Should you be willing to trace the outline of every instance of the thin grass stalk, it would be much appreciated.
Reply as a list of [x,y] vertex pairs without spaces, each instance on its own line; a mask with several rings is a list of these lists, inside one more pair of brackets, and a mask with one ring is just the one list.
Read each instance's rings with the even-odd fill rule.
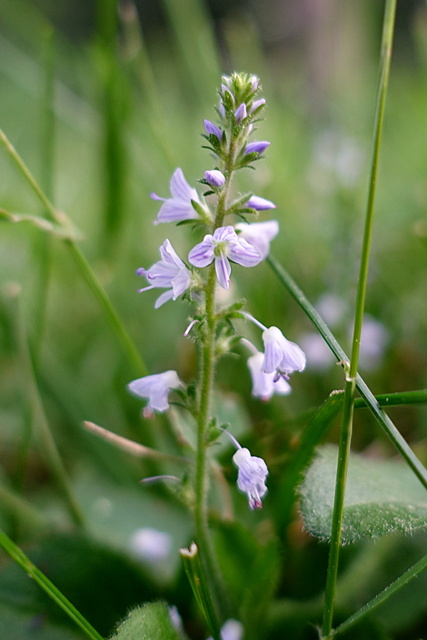
[[116,0],[99,0],[97,8],[98,12],[97,27],[95,36],[102,64],[100,106],[100,111],[103,115],[102,122],[102,152],[103,164],[101,169],[104,195],[102,224],[103,232],[101,236],[102,244],[101,248],[104,255],[110,259],[118,255],[120,246],[119,239],[123,226],[126,210],[125,201],[126,153],[124,139],[124,123],[126,122],[127,90],[118,60],[117,28],[118,24],[118,9]]
[[172,133],[169,129],[171,124],[164,111],[164,103],[160,95],[155,75],[148,52],[135,5],[133,0],[128,0],[120,5],[119,9],[129,61],[128,63],[138,81],[137,87],[141,88],[143,95],[142,102],[145,108],[146,115],[145,119],[148,123],[157,147],[161,150],[169,167],[174,168],[176,164],[170,143]]
[[[193,100],[196,96],[202,105],[205,101],[206,94],[205,87],[214,85],[220,73],[220,68],[215,40],[212,30],[212,24],[207,15],[205,3],[198,0],[182,0],[178,3],[174,0],[163,0],[165,10],[168,15],[176,40],[179,52],[187,69],[187,75],[191,80],[194,93]],[[191,24],[191,37],[189,37],[189,24]]]
[[[83,278],[97,300],[115,335],[123,351],[134,374],[138,376],[145,375],[147,371],[144,363],[133,341],[127,332],[109,298],[87,260],[75,242],[69,238],[65,238],[64,242],[71,254]],[[69,222],[65,216],[55,208],[10,142],[4,132],[0,129],[0,143],[32,188],[48,212],[50,220],[64,228]]]
[[0,545],[5,551],[27,574],[38,586],[42,588],[45,592],[86,634],[91,640],[103,640],[102,637],[52,582],[36,567],[16,544],[0,529]]
[[[427,490],[427,470],[416,456],[393,422],[381,407],[380,403],[359,374],[356,375],[356,387],[364,402],[386,434],[396,449]],[[329,328],[320,315],[290,275],[276,259],[271,255],[266,259],[279,280],[312,322],[332,352],[340,363],[349,362],[349,357],[338,342]]]
[[372,237],[374,208],[378,171],[379,158],[390,67],[396,5],[396,0],[387,0],[385,11],[382,39],[381,66],[374,130],[374,138],[369,187],[356,302],[355,317],[351,357],[346,376],[343,413],[340,435],[331,536],[326,585],[322,632],[324,638],[331,637],[341,541],[345,494],[353,424],[354,400],[359,359],[361,336],[366,294],[370,252]]
[[38,387],[36,373],[31,356],[27,334],[25,328],[23,309],[18,297],[17,315],[18,319],[18,337],[23,367],[26,374],[29,391],[29,398],[31,413],[31,423],[36,425],[41,444],[41,451],[63,497],[71,518],[75,525],[84,528],[84,516],[75,497],[62,459],[56,445],[44,408]]
[[[55,57],[54,34],[52,29],[48,28],[45,33],[44,42],[44,84],[42,100],[42,127],[41,162],[41,185],[45,194],[52,202],[54,195],[54,158],[55,136],[54,101],[54,61]],[[34,367],[37,372],[39,368],[40,353],[42,346],[45,329],[48,294],[52,262],[52,239],[50,234],[36,234],[35,241],[36,245],[35,253],[39,258],[38,266],[39,270],[38,284],[36,288],[35,307],[33,315],[33,333],[31,343],[31,349]]]
[[387,600],[420,574],[427,569],[427,555],[426,555],[397,579],[389,585],[380,593],[332,631],[332,637],[334,638],[348,631],[353,626],[365,617],[370,614]]

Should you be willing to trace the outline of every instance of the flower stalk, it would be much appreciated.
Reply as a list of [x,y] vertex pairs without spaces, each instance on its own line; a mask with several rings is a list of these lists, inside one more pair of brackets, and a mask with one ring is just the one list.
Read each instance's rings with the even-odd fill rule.
[[332,636],[332,627],[342,529],[346,482],[352,435],[354,404],[363,318],[365,303],[372,233],[380,148],[390,67],[396,6],[396,0],[387,0],[385,8],[384,23],[382,38],[382,55],[373,140],[373,148],[365,223],[357,292],[354,329],[353,335],[351,357],[346,376],[343,413],[341,427],[337,468],[330,548],[327,575],[322,631],[322,637],[329,640]]

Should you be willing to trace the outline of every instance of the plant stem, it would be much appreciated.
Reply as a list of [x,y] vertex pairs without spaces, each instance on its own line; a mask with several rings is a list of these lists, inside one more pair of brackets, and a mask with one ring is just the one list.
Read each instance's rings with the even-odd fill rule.
[[210,416],[212,390],[214,377],[215,337],[216,322],[214,310],[215,300],[215,268],[213,264],[210,268],[206,289],[206,329],[203,336],[202,355],[202,366],[200,378],[200,400],[198,421],[197,449],[195,490],[196,494],[195,515],[195,524],[198,544],[202,552],[202,556],[210,567],[212,567],[208,529],[207,502],[208,483],[206,457],[206,439]]
[[385,589],[360,609],[341,624],[332,632],[332,638],[342,634],[359,621],[378,607],[390,597],[397,592],[422,572],[427,569],[427,555],[426,555],[392,583],[388,585]]
[[75,496],[63,461],[59,452],[47,418],[37,383],[37,373],[31,356],[29,343],[24,321],[24,315],[21,301],[18,297],[17,304],[17,326],[19,347],[24,370],[26,375],[29,394],[29,405],[30,409],[28,419],[31,428],[35,423],[40,441],[39,445],[42,453],[62,495],[72,520],[77,527],[84,528],[85,520],[81,509]]
[[396,0],[387,0],[385,11],[382,39],[381,66],[374,130],[374,138],[367,206],[357,293],[351,358],[346,378],[343,413],[340,436],[331,536],[326,586],[322,631],[323,637],[330,638],[332,627],[339,557],[342,533],[342,524],[349,455],[350,451],[353,421],[354,401],[365,303],[373,222],[379,155],[391,58]]
[[[85,257],[72,239],[66,237],[64,241],[77,265],[85,281],[100,304],[101,308],[109,322],[135,375],[146,375],[146,368],[136,347],[126,330],[106,293]],[[0,130],[0,143],[33,189],[47,211],[49,218],[63,228],[70,224],[66,216],[55,208],[10,142],[2,130]]]
[[[214,378],[215,362],[215,347],[217,320],[215,305],[216,277],[215,260],[209,268],[208,278],[205,287],[205,308],[206,324],[202,340],[202,358],[200,378],[200,398],[198,422],[197,452],[195,490],[196,495],[195,514],[195,522],[197,541],[200,548],[202,560],[206,563],[207,574],[215,593],[217,604],[221,604],[221,608],[224,613],[229,608],[225,597],[222,580],[214,555],[208,529],[208,513],[207,504],[208,482],[206,458],[207,452],[207,432],[211,415],[211,402]],[[223,223],[227,210],[228,195],[232,179],[235,150],[234,138],[231,136],[229,151],[225,163],[226,182],[218,198],[217,208],[212,230],[219,228]]]
[[[361,376],[357,373],[356,380],[356,387],[367,406],[394,446],[427,490],[427,470],[416,456],[387,414],[381,408],[382,403],[377,399]],[[290,275],[271,254],[266,260],[280,281],[310,319],[332,352],[340,363],[348,362],[349,358],[313,305],[309,301],[303,292]],[[421,397],[426,398],[424,391],[420,391]],[[356,399],[357,405],[360,400]]]
[[8,554],[27,574],[31,578],[43,589],[52,600],[56,602],[75,623],[93,640],[103,640],[102,637],[72,604],[62,593],[28,558],[22,551],[4,532],[0,530],[0,545]]

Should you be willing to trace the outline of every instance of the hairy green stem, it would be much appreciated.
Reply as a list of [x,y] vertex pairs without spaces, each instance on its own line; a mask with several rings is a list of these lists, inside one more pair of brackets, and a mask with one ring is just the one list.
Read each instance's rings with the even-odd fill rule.
[[216,327],[215,310],[215,267],[211,264],[206,289],[206,329],[203,336],[200,383],[200,401],[198,419],[197,450],[195,490],[196,494],[195,520],[197,539],[204,560],[212,573],[213,561],[211,557],[211,545],[209,540],[208,527],[207,500],[208,486],[207,463],[207,434],[210,418],[212,390],[214,377],[215,355],[215,331]]
[[359,359],[360,344],[364,313],[372,233],[379,156],[391,58],[396,0],[387,0],[385,11],[382,41],[381,71],[380,76],[374,130],[373,150],[361,258],[356,303],[351,358],[346,379],[343,413],[341,427],[333,512],[331,538],[326,585],[322,632],[324,638],[331,637],[341,541],[345,493],[353,423],[354,399]]
[[[220,573],[216,562],[208,529],[208,514],[207,497],[208,491],[207,446],[207,435],[210,419],[216,355],[215,350],[217,319],[215,305],[216,277],[215,260],[209,268],[208,278],[205,287],[205,307],[206,323],[202,340],[202,351],[200,381],[200,399],[198,421],[197,453],[195,489],[196,493],[195,516],[196,535],[202,558],[206,565],[207,572],[215,594],[215,600],[224,613],[229,609],[225,596]],[[228,195],[232,180],[235,151],[235,141],[231,136],[229,151],[224,164],[226,179],[224,186],[218,198],[216,214],[213,225],[213,231],[222,226],[227,210]]]

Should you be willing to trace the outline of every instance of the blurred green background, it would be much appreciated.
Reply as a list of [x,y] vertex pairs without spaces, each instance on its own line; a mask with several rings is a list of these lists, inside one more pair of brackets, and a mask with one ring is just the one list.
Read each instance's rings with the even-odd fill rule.
[[[191,308],[176,301],[154,312],[155,293],[137,294],[136,268],[149,266],[158,259],[158,248],[167,236],[183,257],[195,242],[185,226],[153,225],[159,206],[149,197],[152,191],[166,197],[172,171],[180,165],[192,187],[215,162],[202,147],[203,118],[214,120],[220,74],[243,70],[259,75],[268,107],[256,139],[271,140],[268,157],[235,183],[238,191],[250,190],[275,202],[281,231],[271,248],[323,315],[346,350],[349,345],[369,167],[383,3],[330,0],[324,2],[192,0],[68,2],[41,0],[0,0],[0,126],[55,205],[69,216],[79,233],[79,245],[108,294],[151,374],[173,368],[188,382],[195,375],[196,359],[192,343],[182,337]],[[0,523],[12,537],[46,559],[46,567],[70,561],[67,543],[83,567],[87,557],[99,554],[110,575],[136,581],[129,597],[115,603],[109,621],[102,620],[80,592],[82,608],[105,635],[130,604],[163,592],[142,566],[128,566],[131,533],[143,525],[170,532],[175,547],[188,543],[191,530],[185,512],[165,491],[141,489],[137,481],[154,470],[81,430],[83,419],[144,443],[174,451],[170,429],[161,419],[150,425],[140,417],[141,403],[127,394],[125,385],[140,374],[125,355],[63,241],[26,224],[1,223],[0,244]],[[382,152],[361,370],[375,394],[426,387],[427,268],[427,5],[416,0],[398,3],[396,36]],[[219,403],[241,433],[268,459],[280,443],[285,461],[304,421],[297,417],[321,403],[332,389],[342,387],[342,372],[323,348],[307,319],[278,283],[265,263],[254,272],[233,268],[236,297],[247,297],[247,309],[267,325],[276,325],[308,352],[308,371],[293,377],[293,395],[264,404],[250,398],[250,380],[244,359],[228,358],[218,366]],[[17,639],[26,638],[29,620],[48,638],[68,638],[48,611],[35,620],[41,604],[6,558],[0,557],[0,610],[0,629]],[[88,533],[83,540],[71,533],[70,516],[53,479],[41,433],[40,402],[85,517]],[[0,155],[0,208],[13,212],[46,216],[45,209],[3,149]],[[324,565],[325,554],[299,534],[298,552],[281,592],[303,597],[323,588],[323,571],[310,587],[303,581],[311,561]],[[425,462],[427,449],[425,408],[394,409],[392,418]],[[356,417],[355,448],[391,452],[391,448],[365,411]],[[269,513],[255,515],[258,527],[268,522]],[[178,562],[175,556],[165,576],[175,575]],[[74,586],[85,583],[85,574],[77,571]],[[244,511],[244,496],[237,496],[237,509]],[[122,566],[113,554],[123,553]]]

